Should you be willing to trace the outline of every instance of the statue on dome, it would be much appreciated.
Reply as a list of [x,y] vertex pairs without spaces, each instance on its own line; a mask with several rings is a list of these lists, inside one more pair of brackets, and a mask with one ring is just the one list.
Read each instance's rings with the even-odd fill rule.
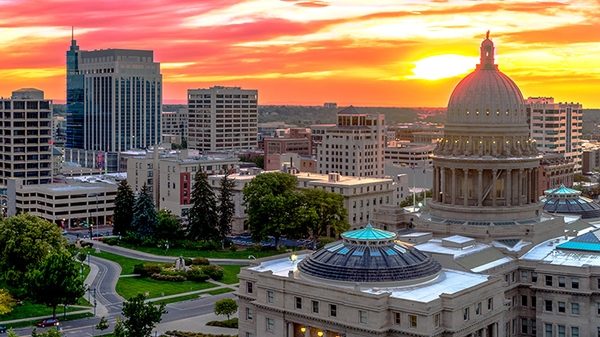
[[489,39],[490,31],[489,29],[486,33],[486,39]]
[[484,147],[483,140],[480,140],[479,143],[478,149],[478,153],[479,157],[482,157],[484,153]]
[[492,141],[492,156],[494,157],[498,157],[497,141],[496,143],[496,141]]
[[511,156],[511,150],[510,143],[509,141],[505,141],[504,144],[503,155],[507,156],[507,157]]

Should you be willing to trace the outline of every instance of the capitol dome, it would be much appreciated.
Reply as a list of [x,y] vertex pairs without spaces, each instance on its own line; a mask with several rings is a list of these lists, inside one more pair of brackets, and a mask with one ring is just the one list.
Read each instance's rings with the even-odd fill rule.
[[342,282],[384,284],[399,284],[414,283],[434,278],[441,272],[441,265],[432,258],[409,245],[396,240],[396,233],[375,229],[368,223],[365,229],[350,231],[342,234],[342,242],[336,242],[324,247],[302,260],[298,265],[298,269],[303,277],[324,279]]
[[523,95],[517,85],[507,76],[498,70],[498,66],[494,62],[494,44],[487,34],[480,48],[480,63],[473,72],[461,80],[455,88],[450,97],[448,105],[447,123],[476,124],[523,124],[526,120]]

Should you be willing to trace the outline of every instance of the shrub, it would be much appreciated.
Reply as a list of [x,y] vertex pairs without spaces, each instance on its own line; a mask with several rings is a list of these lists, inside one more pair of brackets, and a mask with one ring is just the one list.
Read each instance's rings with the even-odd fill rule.
[[224,271],[223,268],[217,265],[208,265],[202,267],[202,272],[209,276],[210,276],[210,278],[216,281],[222,279],[224,275]]
[[180,276],[186,276],[186,271],[182,270],[176,270],[166,269],[162,269],[160,272],[161,275],[175,276],[179,275]]
[[238,327],[238,318],[231,318],[231,319],[223,321],[210,321],[205,324],[208,326],[215,326],[219,327],[232,328],[237,329]]
[[191,258],[184,258],[185,265],[188,266],[192,265],[193,261],[193,259]]
[[281,245],[280,247],[279,245],[278,251],[281,253],[285,253],[287,251],[287,247],[283,245]]
[[156,280],[174,282],[182,282],[186,281],[186,277],[179,275],[168,275],[156,274],[156,273],[151,275],[151,278]]
[[210,263],[210,262],[207,258],[201,257],[197,257],[192,260],[190,265],[209,265]]
[[160,273],[162,269],[159,265],[147,264],[137,264],[135,265],[134,266],[134,274],[139,274],[140,277],[146,277],[156,273]]
[[233,244],[229,247],[229,251],[234,252],[236,252],[238,249],[239,248],[235,245]]
[[204,282],[210,278],[210,276],[204,273],[203,272],[200,268],[192,268],[186,272],[186,276],[188,280],[198,282]]
[[136,274],[137,274],[141,277],[145,277],[148,276],[145,269],[144,264],[136,264],[135,266],[134,264],[134,269],[133,273]]
[[102,242],[112,246],[117,245],[118,245],[120,239],[112,237],[114,238],[104,238],[103,237]]
[[321,237],[318,239],[317,246],[319,248],[321,248],[328,244],[329,244],[336,241],[336,239],[335,238],[327,237]]
[[221,243],[218,241],[199,241],[197,245],[197,249],[203,251],[219,250],[221,247]]

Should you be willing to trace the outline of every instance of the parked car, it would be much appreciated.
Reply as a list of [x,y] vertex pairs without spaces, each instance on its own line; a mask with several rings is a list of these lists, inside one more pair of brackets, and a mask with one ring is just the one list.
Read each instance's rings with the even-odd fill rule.
[[59,322],[57,318],[49,318],[35,324],[38,327],[57,326],[59,325]]
[[0,333],[5,333],[7,330],[8,329],[4,326],[0,326]]

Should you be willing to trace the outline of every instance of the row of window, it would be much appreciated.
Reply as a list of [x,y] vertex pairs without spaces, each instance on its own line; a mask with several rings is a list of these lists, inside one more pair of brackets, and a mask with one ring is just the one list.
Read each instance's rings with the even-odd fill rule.
[[[572,289],[579,289],[580,285],[579,278],[577,277],[569,277],[561,276],[545,275],[544,281],[546,286],[557,286],[560,288],[567,288],[568,285]],[[531,277],[531,283],[538,283],[538,276],[537,272],[521,271],[521,282],[529,283],[529,274]],[[515,282],[515,275],[516,274],[512,273],[512,281]],[[597,279],[598,285],[598,289],[600,289],[600,278]],[[508,283],[508,273],[505,277],[505,279]],[[556,279],[556,285],[555,283],[555,277]]]
[[[544,324],[545,336],[548,337],[554,337],[554,330],[558,331],[557,332],[557,336],[560,337],[566,337],[567,335],[566,336],[567,327],[564,325],[556,325],[556,329],[552,323],[546,323]],[[579,327],[570,327],[570,337],[579,337]],[[600,337],[600,327],[598,333]]]

